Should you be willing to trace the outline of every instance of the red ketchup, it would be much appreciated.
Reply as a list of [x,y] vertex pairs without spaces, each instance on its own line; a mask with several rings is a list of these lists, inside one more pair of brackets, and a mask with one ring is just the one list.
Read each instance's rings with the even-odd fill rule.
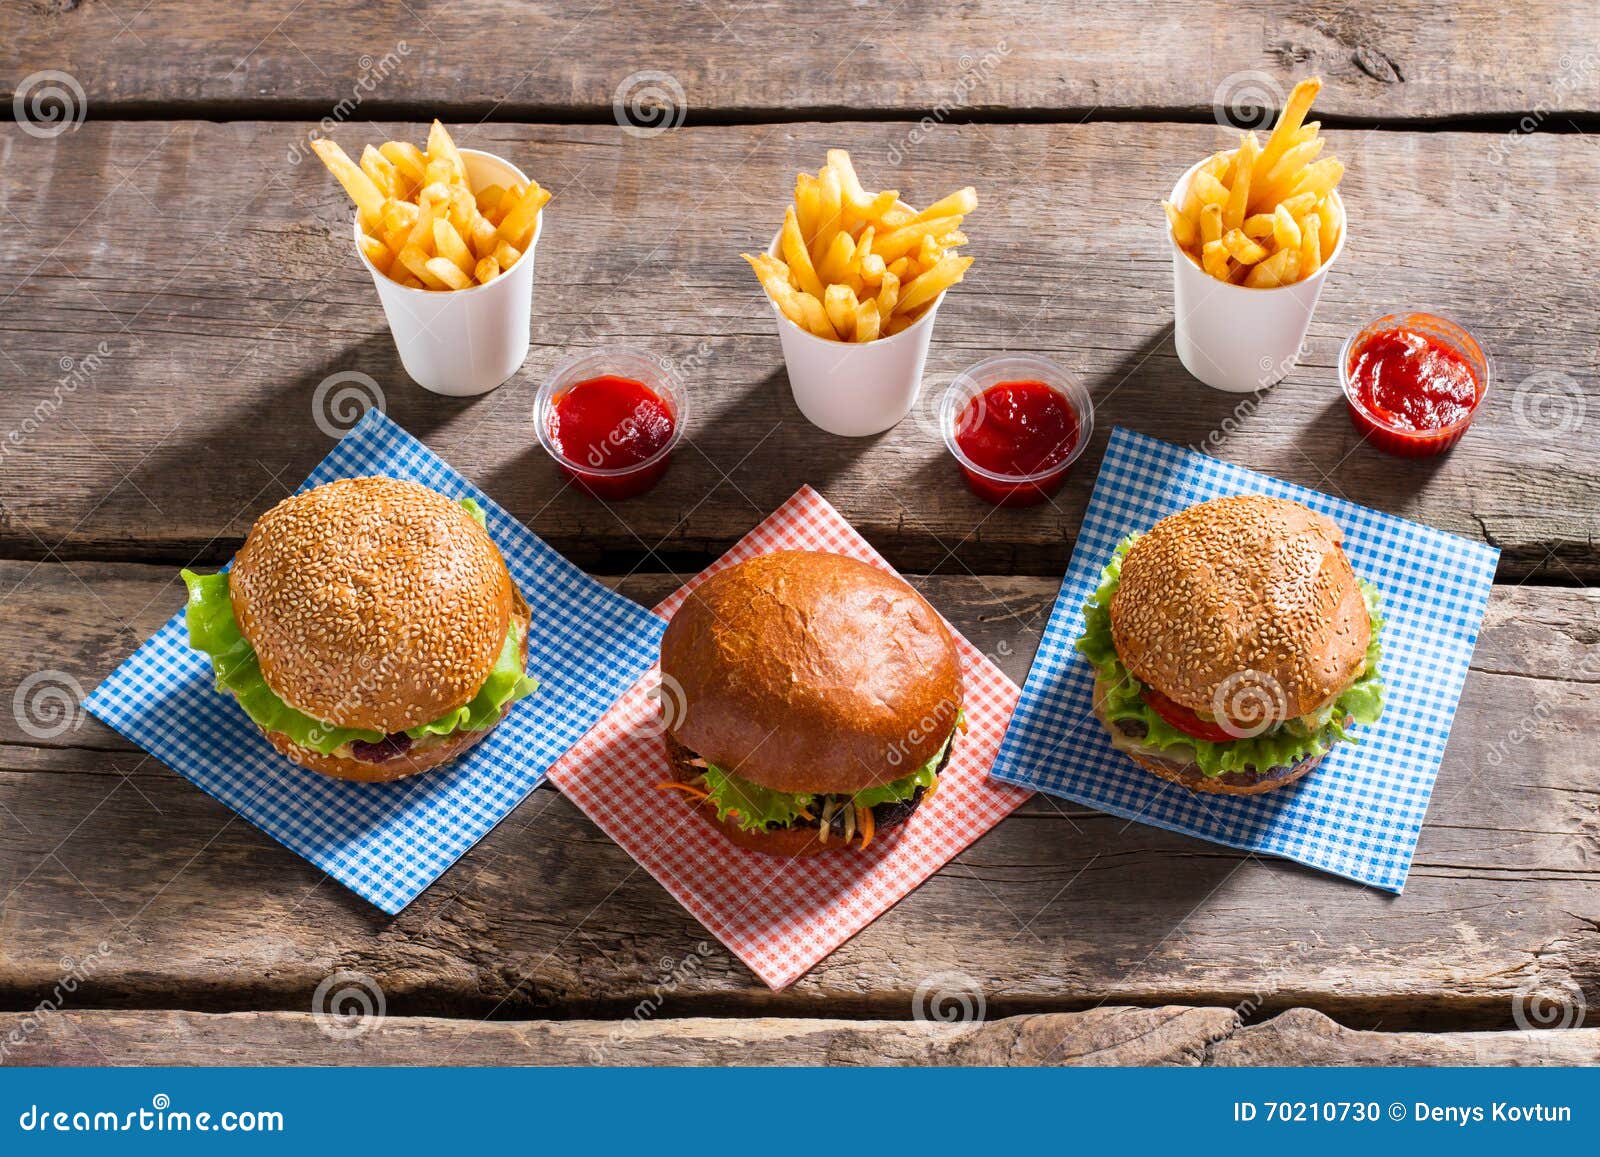
[[[1366,440],[1391,454],[1413,457],[1435,455],[1453,446],[1465,432],[1488,385],[1478,367],[1458,346],[1423,328],[1402,322],[1358,336],[1347,354],[1344,377],[1347,400],[1354,425]],[[1449,325],[1440,319],[1427,319],[1429,325]],[[1462,330],[1461,336],[1475,351],[1476,345]]]
[[972,470],[965,461],[960,464],[969,487],[981,498],[1001,506],[1025,506],[1042,502],[1062,485],[1081,434],[1079,415],[1066,395],[1042,381],[1024,380],[996,383],[968,401],[956,422],[955,442],[966,459],[981,470]]
[[674,436],[675,415],[665,400],[640,381],[616,375],[605,375],[578,382],[555,397],[547,413],[547,433],[561,456],[558,461],[563,471],[592,496],[613,501],[628,498],[650,490],[666,472],[671,453],[663,453]]

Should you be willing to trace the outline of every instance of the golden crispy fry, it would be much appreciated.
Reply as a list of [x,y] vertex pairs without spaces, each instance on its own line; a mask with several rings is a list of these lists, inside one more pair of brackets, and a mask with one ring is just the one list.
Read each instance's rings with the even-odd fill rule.
[[521,250],[507,242],[502,240],[496,247],[493,256],[503,272],[509,270],[521,256]]
[[1302,235],[1300,228],[1293,215],[1280,203],[1274,211],[1272,237],[1278,249],[1296,249],[1300,247]]
[[387,274],[390,270],[393,260],[393,255],[384,242],[368,234],[364,233],[359,236],[358,242],[363,253],[371,264],[380,271]]
[[400,180],[392,164],[369,144],[364,147],[360,162],[361,168],[386,199],[400,196]]
[[1249,238],[1242,230],[1235,228],[1225,233],[1221,240],[1229,256],[1243,264],[1252,265],[1268,257],[1268,250]]
[[344,187],[347,193],[356,204],[363,219],[375,220],[379,218],[385,197],[369,176],[357,166],[337,143],[322,137],[311,142],[312,149]]
[[1320,244],[1320,233],[1321,219],[1314,213],[1309,213],[1298,224],[1301,239],[1299,248],[1301,277],[1311,277],[1321,266],[1322,260]]
[[893,272],[886,271],[880,285],[876,301],[880,318],[887,318],[891,317],[898,301],[901,281]]
[[1273,236],[1275,217],[1272,213],[1258,213],[1246,218],[1242,227],[1246,235],[1257,240]]
[[379,146],[378,150],[412,186],[419,186],[423,182],[426,159],[420,149],[408,142],[390,141]]
[[530,181],[527,188],[505,215],[499,225],[499,231],[502,237],[520,249],[526,248],[532,235],[539,214],[544,206],[550,199],[550,194],[535,181]]
[[876,300],[868,300],[857,305],[855,313],[853,329],[853,341],[866,342],[874,340],[879,336],[881,317]]
[[796,209],[791,206],[785,211],[785,219],[780,241],[780,251],[794,280],[800,289],[819,297],[823,295],[824,289],[810,256]]
[[451,180],[465,185],[467,180],[465,165],[450,135],[441,122],[435,119],[430,126],[426,153],[429,163],[441,161],[448,165]]
[[856,312],[858,304],[855,293],[847,286],[839,284],[829,284],[823,302],[832,326],[842,340],[851,340],[854,336]]
[[1220,280],[1227,280],[1230,268],[1228,252],[1223,242],[1218,239],[1204,243],[1202,250],[1202,267],[1212,276]]
[[1252,267],[1244,282],[1245,286],[1252,288],[1271,288],[1292,283],[1299,278],[1299,253],[1293,250],[1281,250]]
[[850,341],[869,341],[904,330],[943,291],[960,280],[971,260],[955,252],[969,240],[962,228],[965,215],[977,207],[977,193],[969,187],[955,191],[919,212],[900,203],[897,191],[873,191],[865,189],[847,151],[833,149],[816,175],[796,175],[793,205],[787,208],[776,246],[776,254],[744,255],[772,301],[786,318],[818,337]]
[[815,238],[821,213],[821,195],[820,186],[815,177],[803,173],[797,175],[794,203],[799,229],[808,246]]
[[1249,202],[1250,191],[1254,160],[1257,154],[1258,144],[1254,133],[1248,133],[1243,137],[1235,162],[1236,175],[1230,188],[1228,198],[1223,207],[1223,228],[1230,231],[1241,229]]
[[468,183],[465,162],[446,129],[436,119],[431,126],[426,151],[408,142],[392,141],[363,149],[359,166],[333,141],[314,140],[312,147],[356,203],[362,232],[357,242],[366,259],[401,285],[434,290],[458,289],[492,280],[511,267],[529,244],[549,194],[534,182],[506,187],[491,185],[475,192]]
[[895,308],[897,314],[914,312],[929,304],[948,288],[962,280],[966,270],[974,259],[968,256],[952,255],[946,257],[904,287]]
[[1262,176],[1268,173],[1290,147],[1321,87],[1321,78],[1308,78],[1299,82],[1291,92],[1268,141],[1255,161],[1255,173]]
[[426,252],[416,245],[407,245],[398,252],[395,259],[427,288],[434,289],[443,289],[447,286],[427,266],[432,259]]
[[426,261],[426,269],[450,289],[461,289],[469,287],[472,283],[471,277],[450,260],[443,257],[435,257]]
[[433,232],[436,252],[440,258],[447,260],[456,266],[464,276],[471,273],[475,264],[475,258],[455,227],[448,219],[440,218],[434,221]]
[[1320,220],[1319,239],[1322,263],[1327,263],[1338,243],[1343,224],[1342,217],[1339,209],[1331,200],[1325,199],[1318,203],[1315,210]]
[[[1171,237],[1184,254],[1212,277],[1256,288],[1271,288],[1309,277],[1328,263],[1344,223],[1333,196],[1345,170],[1340,160],[1322,155],[1325,145],[1318,122],[1305,119],[1322,82],[1314,78],[1296,84],[1264,147],[1251,132],[1242,135],[1238,148],[1214,154],[1196,167],[1176,205],[1162,202]],[[922,247],[909,252],[917,261],[932,256]]]

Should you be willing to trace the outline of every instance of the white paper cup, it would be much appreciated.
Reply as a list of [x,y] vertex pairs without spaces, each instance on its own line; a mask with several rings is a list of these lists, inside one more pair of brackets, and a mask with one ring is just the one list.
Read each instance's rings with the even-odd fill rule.
[[[1291,285],[1268,289],[1247,288],[1216,280],[1189,257],[1166,230],[1173,261],[1175,297],[1175,346],[1181,362],[1194,377],[1217,390],[1248,393],[1274,384],[1288,374],[1296,363],[1327,273],[1342,253],[1348,233],[1348,223],[1338,191],[1331,194],[1341,220],[1340,236],[1331,255],[1312,276]],[[1203,160],[1186,172],[1170,193],[1172,203],[1181,205],[1187,186]]]
[[[942,292],[910,327],[892,336],[862,343],[837,341],[818,337],[789,320],[768,296],[775,317],[790,385],[797,406],[808,420],[828,433],[851,437],[878,434],[894,426],[910,412],[918,398],[936,312],[943,299]],[[769,254],[780,257],[779,233],[769,247]]]
[[[488,284],[459,290],[434,291],[404,287],[376,269],[356,245],[358,255],[372,277],[405,371],[419,385],[438,394],[472,397],[493,390],[514,375],[525,360],[530,344],[531,302],[536,246],[542,232],[543,214],[541,210],[530,245],[513,266]],[[526,183],[529,179],[520,169],[496,155],[464,148],[460,150],[473,192],[492,184]],[[359,239],[359,216],[353,226]]]

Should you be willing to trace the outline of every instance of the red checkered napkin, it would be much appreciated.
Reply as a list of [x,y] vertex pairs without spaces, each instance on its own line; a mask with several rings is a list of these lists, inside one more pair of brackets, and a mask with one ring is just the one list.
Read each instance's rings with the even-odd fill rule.
[[[988,780],[988,775],[1020,691],[987,657],[957,632],[964,673],[967,734],[960,735],[938,789],[897,833],[859,853],[788,860],[738,848],[689,806],[681,795],[654,787],[671,776],[663,748],[658,667],[636,682],[579,742],[550,768],[549,778],[737,956],[774,989],[785,987],[887,910],[1027,799],[1031,793]],[[826,500],[806,485],[714,564],[653,609],[668,618],[697,583],[730,564],[783,548],[837,552],[888,570],[892,569]]]

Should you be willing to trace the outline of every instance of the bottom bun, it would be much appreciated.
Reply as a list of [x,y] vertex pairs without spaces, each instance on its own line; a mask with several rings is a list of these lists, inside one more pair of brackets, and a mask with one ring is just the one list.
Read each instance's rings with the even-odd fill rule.
[[[797,858],[835,852],[863,850],[859,839],[845,840],[834,838],[823,844],[820,827],[792,826],[755,831],[744,830],[736,821],[719,819],[714,805],[700,800],[693,809],[737,846],[770,855]],[[870,848],[892,838],[927,795],[921,788],[909,802],[892,805],[880,805],[872,810],[877,828]],[[691,762],[695,754],[668,733],[664,738],[674,781],[693,785],[702,773],[701,768]],[[949,760],[954,741],[948,745],[937,771],[942,773]]]
[[1114,746],[1138,765],[1163,779],[1179,784],[1196,792],[1229,795],[1254,795],[1273,790],[1300,779],[1318,766],[1325,756],[1320,754],[1306,757],[1294,764],[1207,776],[1192,759],[1176,759],[1157,754],[1122,732],[1107,716],[1105,711],[1103,677],[1097,677],[1094,690],[1094,712],[1109,734]]
[[[264,735],[280,753],[298,765],[331,777],[360,782],[391,782],[427,771],[458,757],[488,736],[499,724],[512,704],[507,704],[494,724],[481,730],[458,731],[442,736],[431,736],[413,743],[407,750],[380,762],[369,762],[351,757],[323,754],[296,744],[289,736],[281,732],[265,731]],[[513,615],[521,630],[520,660],[525,669],[528,655],[531,613],[520,592],[514,589]]]
[[298,745],[282,732],[265,732],[266,737],[281,754],[302,767],[336,778],[364,782],[390,782],[427,771],[459,756],[490,734],[495,726],[475,731],[460,731],[414,744],[409,750],[380,762],[369,762],[346,756],[325,755]]

